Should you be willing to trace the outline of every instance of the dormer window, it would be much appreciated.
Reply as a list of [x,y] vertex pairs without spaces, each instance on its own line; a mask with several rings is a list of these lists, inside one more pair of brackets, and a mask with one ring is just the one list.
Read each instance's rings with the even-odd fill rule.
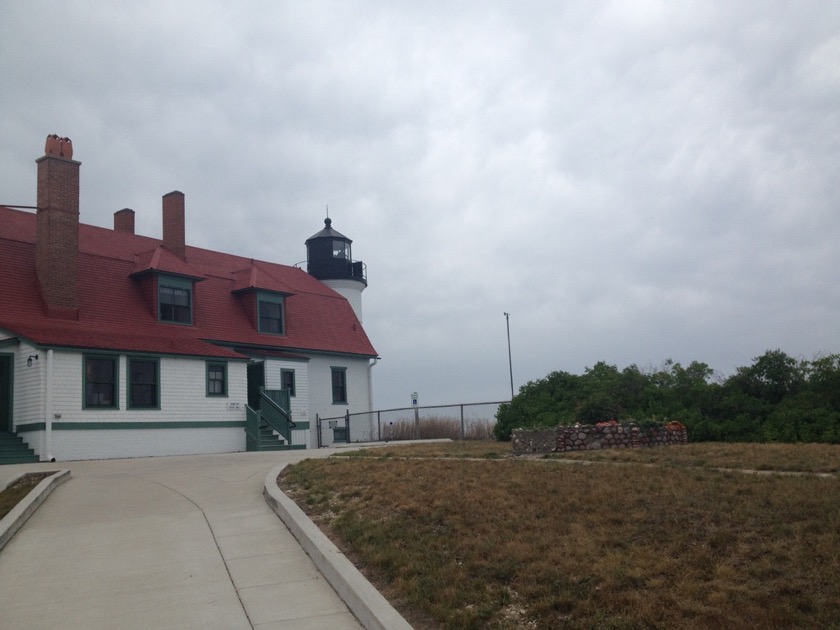
[[263,291],[258,291],[257,295],[258,305],[258,329],[260,333],[280,335],[285,334],[284,317],[284,296],[280,294],[276,294]]
[[159,321],[189,325],[193,323],[192,315],[193,307],[192,303],[193,283],[191,279],[162,275],[158,276],[158,289]]

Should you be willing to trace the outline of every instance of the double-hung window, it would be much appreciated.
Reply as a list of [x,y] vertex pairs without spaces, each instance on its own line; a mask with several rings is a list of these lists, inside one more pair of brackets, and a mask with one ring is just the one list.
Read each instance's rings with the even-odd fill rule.
[[84,408],[114,408],[118,405],[117,394],[117,378],[119,362],[117,357],[85,355],[84,360]]
[[227,364],[224,362],[207,362],[207,396],[227,396]]
[[333,403],[347,403],[346,368],[332,367],[331,370],[332,394],[332,399]]
[[261,291],[257,293],[258,305],[258,329],[260,333],[264,333],[280,335],[285,334],[284,317],[284,297],[280,294],[275,294]]
[[159,391],[159,360],[152,358],[137,358],[133,357],[128,359],[128,407],[136,409],[141,408],[149,408],[156,409],[160,408]]
[[163,275],[159,275],[158,280],[159,321],[183,324],[192,324],[193,320],[192,314],[193,308],[192,300],[193,284],[191,279]]

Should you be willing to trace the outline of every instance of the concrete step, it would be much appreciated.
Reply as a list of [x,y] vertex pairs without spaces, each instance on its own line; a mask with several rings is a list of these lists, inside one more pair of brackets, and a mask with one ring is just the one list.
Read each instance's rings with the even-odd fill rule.
[[0,465],[15,464],[37,463],[40,461],[38,456],[34,455],[22,455],[20,456],[16,456],[0,457]]

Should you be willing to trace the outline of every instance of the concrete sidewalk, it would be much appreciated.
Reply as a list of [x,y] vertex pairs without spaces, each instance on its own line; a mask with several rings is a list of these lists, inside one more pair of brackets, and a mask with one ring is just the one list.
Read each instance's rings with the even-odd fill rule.
[[72,478],[55,491],[0,553],[0,627],[6,629],[67,628],[102,629],[197,628],[281,630],[357,629],[359,624],[262,497],[265,475],[276,464],[332,454],[328,449],[282,453],[250,453],[0,466],[0,484],[22,472],[70,468]]

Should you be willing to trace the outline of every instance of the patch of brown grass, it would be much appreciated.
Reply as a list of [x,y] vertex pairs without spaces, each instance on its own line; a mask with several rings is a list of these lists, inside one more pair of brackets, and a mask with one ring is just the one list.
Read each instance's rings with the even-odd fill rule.
[[828,444],[736,444],[707,442],[668,447],[565,452],[552,454],[546,457],[579,460],[618,462],[645,463],[667,466],[742,469],[765,471],[832,473],[840,472],[840,445]]
[[361,457],[384,458],[392,457],[409,458],[472,458],[492,459],[507,458],[511,456],[511,448],[510,443],[482,440],[458,440],[427,443],[407,444],[397,444],[344,452],[337,454],[337,456],[350,457]]
[[16,480],[5,489],[0,492],[0,519],[5,516],[34,488],[39,484],[41,480],[53,474],[51,471],[44,473],[29,473],[25,474]]
[[[287,469],[280,486],[333,535],[337,543],[418,628],[734,628],[837,627],[840,605],[840,478],[757,476],[684,467],[632,466],[573,466],[523,459],[492,461],[429,459],[428,449],[442,445],[416,445],[399,451],[423,452],[422,459],[403,459],[373,448],[367,457],[309,460]],[[683,447],[648,450],[680,451]]]

